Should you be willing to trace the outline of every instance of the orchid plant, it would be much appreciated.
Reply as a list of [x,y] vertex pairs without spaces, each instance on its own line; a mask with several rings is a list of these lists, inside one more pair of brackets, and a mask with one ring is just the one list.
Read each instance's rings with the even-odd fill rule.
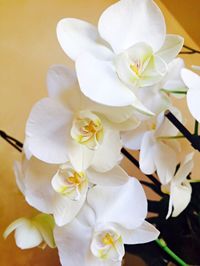
[[64,51],[75,63],[75,71],[63,65],[54,65],[48,70],[47,77],[48,96],[34,105],[27,121],[22,159],[14,167],[17,185],[28,203],[40,212],[36,217],[29,218],[23,217],[16,220],[5,230],[4,237],[15,231],[16,244],[23,249],[46,245],[57,248],[62,266],[120,266],[125,253],[124,244],[129,245],[146,243],[158,239],[159,233],[158,229],[147,221],[147,199],[141,183],[134,177],[130,177],[120,165],[124,155],[128,155],[130,160],[134,159],[123,147],[133,150],[140,150],[138,168],[156,184],[145,183],[161,196],[168,193],[169,207],[166,218],[179,216],[187,207],[192,197],[192,189],[190,175],[193,168],[193,153],[188,154],[180,164],[181,145],[178,138],[184,137],[174,125],[165,117],[165,111],[169,110],[180,122],[184,121],[180,111],[173,104],[172,96],[179,98],[186,96],[189,110],[196,120],[200,123],[200,109],[198,105],[200,80],[198,75],[185,68],[183,59],[177,57],[183,47],[184,39],[179,35],[166,34],[166,26],[162,12],[153,0],[120,0],[106,9],[101,16],[97,27],[88,22],[73,18],[62,19],[57,26],[58,41]]

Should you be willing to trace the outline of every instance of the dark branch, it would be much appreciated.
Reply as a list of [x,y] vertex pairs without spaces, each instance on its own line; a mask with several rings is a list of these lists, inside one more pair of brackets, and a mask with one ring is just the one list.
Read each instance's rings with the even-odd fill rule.
[[191,144],[193,147],[195,149],[199,151],[200,151],[200,139],[198,135],[194,135],[190,133],[186,127],[173,115],[168,109],[165,113],[165,115],[174,126],[180,131]]
[[20,152],[22,152],[23,144],[24,143],[22,143],[16,139],[6,134],[4,131],[0,130],[0,137],[1,137],[12,146]]

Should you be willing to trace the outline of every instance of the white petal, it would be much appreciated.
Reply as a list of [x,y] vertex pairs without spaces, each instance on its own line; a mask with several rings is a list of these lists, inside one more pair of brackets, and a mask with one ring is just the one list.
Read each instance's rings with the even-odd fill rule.
[[95,151],[88,148],[85,145],[77,143],[73,140],[69,140],[68,142],[69,152],[68,150],[70,160],[75,170],[79,172],[84,170],[86,169],[93,163],[94,159]]
[[154,161],[154,144],[155,146],[154,132],[152,131],[148,131],[144,134],[141,145],[140,154],[139,160],[140,166],[141,171],[146,174],[152,174],[156,169],[156,167]]
[[169,91],[169,93],[173,93],[173,96],[177,98],[181,98],[185,97],[185,94],[178,93],[181,92],[187,92],[187,90],[186,86],[183,81],[181,77],[181,70],[183,69],[184,65],[184,60],[181,58],[177,58],[173,60],[168,64],[168,72],[162,82],[162,86],[165,91]]
[[200,110],[199,106],[200,92],[200,87],[199,89],[193,90],[188,90],[187,97],[187,101],[188,107],[193,117],[200,123]]
[[166,219],[168,219],[172,213],[173,209],[173,201],[171,196],[170,194],[169,199],[168,212],[166,216]]
[[16,182],[19,189],[22,193],[23,195],[25,192],[24,177],[22,170],[21,163],[16,161],[14,163],[14,173],[16,178]]
[[187,177],[191,172],[193,168],[194,164],[193,159],[194,154],[193,152],[189,154],[184,158],[183,162],[181,162],[180,166],[175,176],[174,177],[174,181],[180,184],[181,184],[182,181],[186,180]]
[[27,139],[29,149],[33,155],[41,160],[45,161],[49,163],[63,163],[67,161],[68,157],[67,151],[68,153],[66,142],[68,129],[71,124],[71,120],[72,116],[70,111],[65,108],[55,100],[48,98],[44,98],[37,103],[33,108],[27,122],[26,129],[26,141]]
[[117,226],[118,232],[121,234],[124,244],[140,244],[150,242],[158,238],[160,232],[152,225],[149,223],[145,221],[139,226],[139,227],[132,230],[128,230],[123,228],[119,226]]
[[71,18],[66,18],[68,19],[63,19],[58,23],[57,28],[57,34],[58,40],[61,46],[64,51],[72,60],[76,60],[83,52],[90,51],[95,53],[96,51],[100,52],[100,50],[102,54],[109,54],[110,53],[109,49],[102,43],[101,45],[101,40],[96,27],[89,23],[85,21],[77,19]]
[[165,38],[165,25],[164,18],[160,10],[153,1],[145,0],[121,0],[116,3],[108,8],[104,12],[100,18],[98,27],[100,34],[112,47],[116,53],[118,53],[130,47],[134,44],[140,42],[145,42],[152,47],[154,51],[159,50],[163,43]]
[[128,229],[133,229],[141,225],[146,216],[147,212],[147,204],[146,197],[144,193],[143,189],[138,180],[134,178],[130,178],[128,182],[124,185],[120,186],[96,186],[90,189],[88,193],[88,203],[95,211],[98,223],[105,223],[109,222],[113,223],[117,223]]
[[156,142],[158,143],[154,146],[154,162],[156,167],[157,173],[162,184],[167,184],[172,178],[174,174],[176,167],[177,163],[177,159],[176,152],[173,150],[166,144],[159,142],[161,143]]
[[92,235],[92,228],[84,226],[84,225],[77,220],[75,219],[73,222],[66,226],[62,227],[55,227],[54,234],[56,245],[58,249],[60,259],[62,266],[94,266],[92,265],[86,264],[85,258],[87,255],[89,251],[90,247],[90,243]]
[[119,131],[111,128],[108,128],[104,127],[104,135],[103,140],[101,144],[94,154],[94,159],[91,165],[95,170],[101,172],[105,172],[111,170],[122,158],[121,153],[122,143],[121,143]]
[[195,73],[187,69],[183,69],[181,72],[181,75],[184,82],[189,89],[187,95],[187,103],[190,111],[193,117],[200,122],[200,117],[199,100],[198,100],[200,97],[200,76],[199,76]]
[[159,51],[156,54],[159,56],[167,63],[171,62],[174,58],[178,55],[182,48],[184,43],[184,38],[178,35],[174,35],[173,34],[169,35],[166,35],[165,41],[163,45]]
[[53,213],[54,206],[54,202],[56,199],[56,194],[51,185],[51,180],[58,168],[58,166],[56,165],[52,165],[46,164],[33,157],[32,157],[30,161],[26,161],[26,169],[22,169],[24,170],[24,178],[25,192],[24,192],[26,200],[30,205],[42,212],[47,213]]
[[139,99],[148,109],[149,110],[155,114],[158,114],[163,111],[167,109],[171,105],[169,97],[166,94],[159,90],[154,88],[155,87],[145,87],[143,88],[138,90],[138,91],[137,95]]
[[123,146],[124,146],[129,149],[134,150],[139,150],[141,146],[141,144],[144,134],[148,129],[146,123],[141,123],[141,125],[137,128],[131,131],[126,132],[122,133],[122,140]]
[[16,228],[15,233],[15,238],[16,244],[19,248],[23,249],[27,249],[35,247],[42,243],[43,239],[40,233],[36,227],[34,226],[32,222],[31,223],[28,219],[22,225]]
[[192,189],[191,185],[187,181],[183,183],[185,184],[176,185],[178,186],[174,185],[174,186],[172,185],[170,194],[171,194],[172,199],[173,207],[172,217],[177,217],[188,205],[191,199]]
[[132,104],[134,100],[134,96],[132,92],[126,87],[122,84],[117,75],[115,71],[114,66],[111,62],[107,61],[100,60],[96,58],[90,54],[83,54],[76,62],[76,68],[79,81],[82,92],[88,97],[92,100],[98,103],[107,105],[112,106],[127,106]]
[[45,214],[41,213],[42,214],[39,214],[32,219],[32,223],[33,223],[40,233],[43,239],[48,246],[52,248],[55,248],[55,244],[53,235],[53,231],[55,224],[53,217],[50,215]]
[[120,107],[131,105],[137,109],[145,113],[152,115],[152,113],[147,110],[131,91],[128,87],[127,87],[120,81],[116,72],[114,64],[110,61],[100,60],[92,55],[88,53],[81,55],[76,62],[76,68],[81,90],[83,94],[95,102],[106,105],[116,107]]
[[78,201],[73,201],[65,197],[59,196],[58,198],[57,196],[57,201],[54,205],[54,215],[55,221],[58,226],[64,226],[64,225],[69,223],[74,219],[81,209],[85,201],[86,197],[87,188],[84,188],[86,189],[82,192],[81,197]]
[[126,172],[119,166],[114,166],[111,170],[104,173],[97,172],[91,168],[88,169],[87,174],[89,181],[95,184],[106,186],[116,186],[122,185],[127,182],[129,178]]
[[53,65],[48,69],[47,78],[47,83],[48,93],[49,97],[55,98],[61,96],[62,93],[76,85],[77,81],[75,71],[72,70],[63,65]]
[[[177,128],[165,117],[164,112],[162,112],[157,116],[157,120],[156,131],[155,136],[159,138],[159,137],[166,136],[176,136],[179,132]],[[182,115],[180,111],[176,108],[172,106],[170,106],[169,109],[176,117],[179,121],[182,121]]]
[[200,76],[190,70],[184,68],[181,72],[181,76],[185,84],[188,88],[194,90],[192,89],[196,90],[196,89],[200,90]]
[[116,107],[108,106],[101,104],[97,104],[97,103],[92,101],[88,98],[83,95],[82,94],[81,103],[81,108],[82,110],[87,109],[94,111],[92,112],[97,112],[103,114],[108,120],[113,122],[119,124],[126,121],[131,117],[134,111],[135,110],[133,106],[120,107]]
[[12,222],[6,229],[3,234],[4,239],[5,239],[15,230],[19,227],[24,225],[28,220],[27,218],[22,218],[24,217],[20,218]]

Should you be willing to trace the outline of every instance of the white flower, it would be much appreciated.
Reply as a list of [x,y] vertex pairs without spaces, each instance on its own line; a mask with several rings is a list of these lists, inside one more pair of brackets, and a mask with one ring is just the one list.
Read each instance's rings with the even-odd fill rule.
[[[132,131],[126,132],[122,135],[122,141],[125,147],[134,150],[140,150],[139,162],[141,171],[146,174],[151,174],[157,171],[159,177],[162,184],[165,184],[169,182],[174,172],[176,165],[177,157],[177,153],[180,149],[179,143],[173,138],[177,136],[178,131],[165,117],[163,112],[158,115],[156,119],[149,119],[141,123],[141,125],[136,129]],[[180,112],[176,109],[171,107],[171,111],[181,120],[181,116]]]
[[193,117],[199,122],[200,122],[200,109],[199,105],[200,93],[200,76],[193,72],[187,69],[183,69],[181,73],[182,78],[185,84],[188,88],[189,89],[187,93],[187,104],[190,111]]
[[137,244],[152,241],[158,237],[159,233],[153,226],[144,220],[147,213],[147,203],[145,195],[141,185],[136,179],[130,178],[124,185],[112,187],[102,186],[95,186],[89,190],[87,199],[88,203],[82,210],[78,217],[71,223],[63,227],[56,227],[54,233],[55,240],[57,245],[62,266],[77,266],[81,265],[86,266],[99,266],[103,265],[108,266],[121,266],[121,261],[124,255],[124,244]]
[[192,189],[191,185],[190,184],[190,180],[186,179],[191,172],[193,167],[193,157],[194,153],[189,153],[191,154],[188,154],[180,165],[179,169],[177,171],[172,177],[171,181],[167,185],[163,185],[162,187],[162,191],[167,194],[169,194],[169,207],[168,211],[167,218],[172,214],[172,217],[175,217],[179,215],[188,205],[191,199]]
[[3,234],[4,238],[6,238],[14,231],[15,238],[16,244],[19,248],[23,249],[27,249],[35,247],[40,245],[43,248],[47,245],[52,248],[54,248],[55,244],[53,235],[54,223],[52,216],[45,214],[40,214],[30,219],[26,218],[20,218],[11,223],[7,228]]
[[160,81],[167,71],[167,64],[178,54],[182,47],[183,43],[183,38],[176,35],[166,35],[165,22],[162,14],[160,10],[152,0],[121,0],[114,4],[104,11],[100,18],[98,25],[98,29],[94,26],[84,21],[70,18],[61,20],[58,24],[57,29],[57,34],[60,45],[69,57],[76,61],[76,69],[81,89],[85,95],[96,102],[111,106],[123,106],[132,105],[137,109],[148,114],[152,114],[138,99],[135,94],[138,88],[154,85]]
[[77,172],[69,162],[59,165],[47,164],[33,157],[29,160],[24,159],[21,164],[16,162],[15,167],[15,173],[18,186],[25,197],[27,202],[32,206],[42,212],[50,214],[53,214],[57,225],[62,226],[72,221],[79,212],[86,200],[86,196],[88,191],[88,187],[95,184],[110,186],[118,186],[124,184],[128,179],[128,175],[118,166],[116,166],[108,172],[100,173],[89,167],[86,171]]
[[133,128],[137,126],[139,122],[131,116],[133,112],[133,107],[118,108],[109,108],[102,105],[95,104],[83,97],[78,88],[76,80],[73,73],[70,74],[68,69],[62,66],[55,66],[49,70],[47,82],[50,97],[41,100],[34,106],[28,119],[26,129],[25,152],[28,159],[32,155],[48,163],[64,163],[70,160],[74,168],[81,171],[91,166],[97,170],[103,172],[111,169],[121,158],[120,152],[122,144],[121,144],[119,131],[121,128],[126,129]]

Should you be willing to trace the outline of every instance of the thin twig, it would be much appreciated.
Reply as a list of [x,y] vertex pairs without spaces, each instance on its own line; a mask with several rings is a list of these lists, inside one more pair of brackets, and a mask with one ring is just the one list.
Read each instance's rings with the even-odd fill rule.
[[198,135],[194,135],[190,133],[188,129],[175,117],[168,109],[165,113],[165,115],[174,126],[181,132],[196,150],[200,151],[200,139]]
[[188,50],[189,51],[181,51],[180,54],[200,54],[200,51],[186,45],[184,45],[182,46]]
[[22,143],[16,139],[6,134],[4,131],[0,130],[0,137],[1,137],[6,141],[12,146],[20,152],[22,152],[23,144],[24,143]]

